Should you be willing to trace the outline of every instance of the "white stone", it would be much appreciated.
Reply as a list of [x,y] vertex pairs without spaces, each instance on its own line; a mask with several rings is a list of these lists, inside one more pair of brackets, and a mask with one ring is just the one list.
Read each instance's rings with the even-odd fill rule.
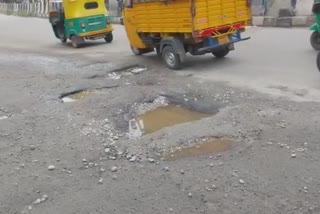
[[190,197],[192,197],[192,193],[188,193],[188,197],[192,198]]
[[112,172],[116,172],[118,169],[119,168],[115,166],[114,165],[111,169]]
[[32,206],[28,206],[28,210],[31,211],[32,210]]
[[53,165],[49,165],[48,168],[48,170],[54,170],[55,168],[55,166]]
[[240,179],[239,182],[240,184],[244,184],[245,183],[244,180]]
[[101,179],[100,178],[98,182],[100,183],[98,184],[101,184],[103,183],[103,178],[102,178]]
[[296,154],[294,153],[290,155],[292,156],[290,157],[295,158],[296,156]]
[[156,160],[152,158],[148,158],[148,160],[150,163],[154,163],[155,161]]

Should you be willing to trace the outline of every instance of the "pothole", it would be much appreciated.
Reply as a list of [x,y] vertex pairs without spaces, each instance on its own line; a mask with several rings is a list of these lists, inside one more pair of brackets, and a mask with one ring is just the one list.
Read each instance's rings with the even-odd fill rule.
[[92,90],[93,91],[87,90],[80,90],[82,91],[78,91],[71,93],[68,94],[63,96],[60,98],[62,102],[66,103],[73,102],[86,98],[87,98],[96,94],[96,91]]
[[193,146],[177,149],[169,153],[164,155],[164,159],[167,160],[171,161],[179,159],[197,156],[211,154],[225,151],[231,148],[233,142],[231,139],[225,138],[205,137],[196,140]]
[[137,138],[143,135],[153,133],[167,127],[198,120],[208,117],[212,116],[212,114],[189,110],[188,108],[173,104],[167,102],[160,98],[155,100],[157,104],[153,103],[148,106],[144,105],[140,108],[144,109],[144,112],[137,115],[136,117],[129,121],[129,138]]
[[91,89],[85,89],[77,90],[65,93],[62,94],[59,98],[63,103],[67,103],[72,102],[79,101],[79,100],[94,96],[95,95],[100,94],[105,92],[104,90],[118,87],[120,85],[110,85],[112,86],[107,86]]

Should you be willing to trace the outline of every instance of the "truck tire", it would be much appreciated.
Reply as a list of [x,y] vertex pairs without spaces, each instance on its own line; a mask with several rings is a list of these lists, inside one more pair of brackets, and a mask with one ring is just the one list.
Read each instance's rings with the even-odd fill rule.
[[152,48],[147,48],[143,49],[139,48],[136,48],[132,46],[130,46],[130,47],[132,51],[135,55],[141,55],[147,53],[152,52],[155,50]]
[[229,49],[226,47],[222,47],[217,49],[213,51],[212,50],[212,54],[217,58],[223,58],[229,53]]
[[168,45],[164,47],[162,51],[162,58],[164,62],[165,62],[168,68],[175,70],[177,70],[181,68],[181,61],[179,55],[175,53],[175,52],[172,46]]
[[320,33],[318,31],[314,31],[311,35],[310,40],[311,46],[316,50],[320,50]]

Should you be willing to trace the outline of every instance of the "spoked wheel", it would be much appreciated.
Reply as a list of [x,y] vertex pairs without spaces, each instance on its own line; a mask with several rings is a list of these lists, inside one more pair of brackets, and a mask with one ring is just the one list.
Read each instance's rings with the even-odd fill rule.
[[169,46],[165,46],[162,51],[162,58],[163,60],[170,69],[177,70],[181,68],[181,61],[179,55],[175,53],[173,47],[168,45]]
[[107,43],[111,43],[113,40],[113,35],[111,31],[110,33],[106,34],[105,39],[105,40]]
[[317,66],[319,73],[320,71],[320,52],[318,52],[317,59]]
[[318,31],[314,31],[311,35],[310,40],[311,46],[316,50],[320,50],[320,33]]
[[71,39],[72,46],[75,48],[79,48],[80,44],[80,39],[77,37],[73,35],[72,37],[71,35],[70,41]]
[[223,47],[219,48],[213,51],[212,52],[213,55],[218,58],[223,58],[229,53],[229,49],[226,47]]

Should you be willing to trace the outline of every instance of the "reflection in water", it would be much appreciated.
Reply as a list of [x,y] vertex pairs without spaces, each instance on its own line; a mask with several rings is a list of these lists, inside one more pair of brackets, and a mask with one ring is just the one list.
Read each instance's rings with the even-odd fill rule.
[[170,104],[166,106],[162,106],[150,111],[140,115],[133,119],[129,123],[129,136],[134,137],[139,137],[145,134],[153,133],[166,127],[169,127],[178,124],[184,123],[201,119],[207,117],[211,116],[211,114],[207,114],[189,110],[178,106]]

